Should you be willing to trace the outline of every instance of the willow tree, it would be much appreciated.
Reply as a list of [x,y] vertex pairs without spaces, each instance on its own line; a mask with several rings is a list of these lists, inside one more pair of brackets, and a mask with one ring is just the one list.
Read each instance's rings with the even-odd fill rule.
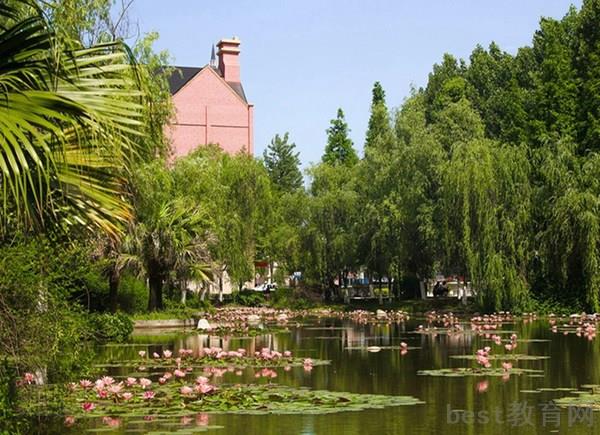
[[271,182],[267,171],[261,162],[246,154],[231,156],[215,145],[200,147],[189,155],[176,161],[173,171],[177,192],[187,201],[200,207],[209,219],[208,225],[214,241],[209,245],[212,259],[219,268],[218,272],[220,287],[226,274],[241,289],[243,283],[254,278],[254,262],[264,255],[268,256],[268,236],[275,221],[271,217],[273,210]]
[[540,152],[538,179],[541,181],[536,191],[539,220],[544,224],[539,227],[540,253],[544,281],[540,284],[539,292],[550,293],[557,298],[594,311],[599,310],[600,279],[598,275],[600,264],[600,175],[600,155],[593,152],[584,157],[577,156],[577,144],[569,140],[548,143]]
[[446,259],[470,279],[476,292],[478,303],[486,310],[498,310],[523,309],[528,305],[529,287],[527,279],[527,268],[532,254],[529,243],[530,229],[531,188],[529,184],[529,164],[525,151],[519,148],[495,143],[484,138],[455,145],[451,159],[444,169],[442,191],[445,245],[454,249],[447,251]]
[[399,241],[396,251],[396,258],[398,269],[405,277],[422,281],[433,275],[435,263],[440,261],[439,234],[440,209],[439,200],[442,172],[446,154],[442,145],[432,130],[427,126],[423,97],[423,93],[415,93],[402,107],[395,120],[395,129],[398,142],[397,152],[393,154],[394,169],[389,175],[394,194],[385,202],[396,205],[401,212],[403,222],[396,226],[399,230]]
[[357,219],[359,197],[356,190],[354,173],[356,166],[350,167],[344,165],[334,166],[323,163],[309,169],[309,173],[311,180],[311,184],[307,201],[307,222],[302,229],[302,246],[305,254],[302,262],[307,273],[308,280],[326,289],[333,289],[335,279],[343,280],[345,274],[355,266],[356,256],[356,248],[355,227]]

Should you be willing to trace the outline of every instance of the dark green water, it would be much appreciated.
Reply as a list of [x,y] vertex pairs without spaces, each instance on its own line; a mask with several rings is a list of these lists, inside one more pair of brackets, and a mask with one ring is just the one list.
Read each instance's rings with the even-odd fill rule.
[[[122,420],[104,421],[96,420],[88,424],[77,423],[72,427],[54,427],[55,431],[65,433],[83,433],[90,428],[108,433],[149,433],[153,431],[168,433],[185,433],[186,428],[197,430],[209,425],[223,426],[207,433],[248,435],[291,434],[363,435],[368,434],[540,434],[557,433],[574,435],[600,433],[600,413],[585,412],[577,416],[571,411],[554,408],[550,400],[569,394],[564,392],[531,392],[539,388],[578,388],[585,384],[600,384],[600,346],[597,338],[591,341],[574,335],[553,334],[547,321],[518,322],[502,325],[503,330],[516,332],[520,339],[541,341],[519,342],[518,353],[546,356],[550,359],[514,362],[515,367],[543,369],[543,376],[513,375],[507,380],[497,377],[433,377],[416,375],[418,370],[473,366],[474,362],[449,358],[451,355],[472,354],[478,349],[491,344],[488,339],[468,333],[454,336],[415,334],[415,329],[424,320],[412,319],[404,324],[360,325],[352,322],[331,319],[308,322],[299,327],[290,327],[288,332],[245,338],[226,339],[195,334],[184,336],[137,336],[133,345],[104,347],[100,351],[99,362],[113,358],[135,359],[139,350],[156,351],[213,346],[234,349],[241,347],[251,350],[269,347],[279,350],[292,350],[295,355],[332,360],[331,366],[316,366],[309,374],[299,367],[287,372],[279,368],[276,383],[339,391],[413,396],[425,402],[421,405],[322,415],[249,415],[201,414],[193,418],[139,423]],[[401,340],[421,349],[411,350],[403,357],[398,349],[384,349],[376,353],[367,352],[366,346],[397,346]],[[240,377],[231,372],[224,375],[222,382],[254,382],[254,370],[247,369]],[[126,375],[125,371],[114,369],[112,375]],[[473,420],[457,410],[472,412]],[[347,347],[364,347],[348,351]]]

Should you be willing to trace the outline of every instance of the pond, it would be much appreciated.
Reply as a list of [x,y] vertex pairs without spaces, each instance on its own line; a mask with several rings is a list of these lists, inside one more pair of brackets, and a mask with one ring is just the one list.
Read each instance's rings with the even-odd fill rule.
[[[327,365],[315,365],[310,371],[302,367],[275,368],[276,377],[258,377],[260,369],[248,368],[220,373],[219,384],[244,383],[271,383],[322,390],[383,395],[413,396],[423,402],[419,404],[323,414],[260,415],[199,413],[178,418],[78,418],[71,427],[66,427],[62,420],[48,430],[54,433],[83,433],[87,431],[106,433],[204,433],[249,435],[286,434],[457,434],[476,433],[495,434],[518,433],[522,435],[548,433],[593,434],[600,415],[587,408],[557,407],[552,400],[577,395],[567,389],[582,390],[587,385],[600,384],[600,348],[597,340],[589,338],[572,328],[552,327],[547,319],[506,319],[491,330],[476,324],[477,333],[468,319],[449,331],[438,325],[438,330],[427,329],[427,319],[412,318],[404,322],[375,322],[363,323],[337,318],[301,319],[302,324],[291,323],[286,329],[251,337],[219,337],[196,333],[135,336],[129,344],[104,346],[98,350],[98,363],[136,359],[140,350],[160,353],[164,350],[192,349],[196,351],[211,346],[221,347],[225,350],[244,348],[251,354],[263,348],[291,351],[298,356],[331,362]],[[488,356],[492,363],[496,354],[503,355],[493,366],[500,367],[500,362],[510,362],[515,369],[531,369],[525,373],[493,376],[465,376],[435,371],[444,368],[477,367],[476,351],[487,346],[493,347]],[[106,372],[115,377],[127,375],[133,369],[107,365]],[[509,352],[505,348],[514,333],[517,349]],[[399,349],[402,342],[408,344],[408,352]]]

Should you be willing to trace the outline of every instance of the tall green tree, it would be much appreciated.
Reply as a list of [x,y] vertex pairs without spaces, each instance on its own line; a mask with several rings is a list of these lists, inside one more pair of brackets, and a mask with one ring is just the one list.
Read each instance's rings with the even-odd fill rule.
[[391,127],[390,118],[385,99],[385,92],[379,82],[375,82],[372,92],[371,112],[366,135],[365,146],[365,156],[369,153],[371,148],[376,147],[388,149],[393,145],[393,136]]
[[354,148],[352,140],[349,137],[349,129],[345,119],[343,110],[340,107],[337,112],[337,117],[330,121],[330,126],[327,130],[327,143],[322,160],[325,163],[332,166],[354,166],[358,161],[358,157]]
[[307,222],[303,229],[301,247],[304,253],[302,261],[308,282],[315,284],[326,290],[331,290],[335,288],[334,282],[336,278],[340,284],[347,272],[354,269],[356,258],[356,240],[354,227],[356,223],[358,196],[354,183],[356,166],[333,166],[323,163],[312,167],[309,171],[311,178],[311,183],[307,206],[308,211]]
[[295,143],[289,141],[289,133],[286,132],[283,137],[276,135],[263,153],[263,160],[272,183],[279,189],[284,192],[292,192],[302,188],[303,184],[302,174],[299,167],[300,165],[299,153],[295,151],[296,147]]
[[201,208],[185,200],[178,192],[172,172],[159,160],[141,167],[136,173],[134,198],[136,211],[136,216],[123,243],[123,251],[118,257],[116,267],[133,269],[148,280],[149,294],[148,311],[163,309],[163,292],[165,285],[170,284],[177,279],[184,281],[192,279],[204,280],[208,277],[202,273],[204,264],[210,263],[209,240],[209,222]]
[[274,221],[272,217],[273,207],[271,184],[267,171],[261,162],[246,154],[231,156],[215,145],[200,147],[189,155],[176,161],[174,167],[174,182],[177,190],[185,200],[198,205],[210,219],[209,228],[213,238],[209,246],[211,257],[217,269],[216,276],[221,287],[226,273],[234,284],[241,288],[245,282],[254,278],[254,262],[262,256]]
[[600,150],[600,29],[598,25],[600,18],[600,0],[584,0],[579,14],[576,32],[577,38],[575,52],[575,61],[578,77],[580,81],[579,94],[580,107],[579,111],[578,138],[581,144],[580,152],[584,153],[590,150]]

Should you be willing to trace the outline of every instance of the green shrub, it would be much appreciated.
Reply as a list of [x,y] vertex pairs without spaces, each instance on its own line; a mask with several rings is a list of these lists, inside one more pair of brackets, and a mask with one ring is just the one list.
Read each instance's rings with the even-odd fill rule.
[[576,312],[582,311],[582,305],[575,303],[571,304],[567,304],[563,301],[558,301],[550,297],[532,296],[531,311],[540,314],[569,315]]
[[316,302],[309,292],[300,288],[282,287],[271,293],[269,304],[275,308],[306,309],[316,306]]
[[86,274],[90,269],[83,249],[70,243],[63,244],[41,238],[27,240],[19,239],[12,242],[10,246],[0,246],[0,358],[8,357],[19,372],[41,370],[47,373],[47,382],[61,382],[75,376],[82,370],[93,355],[86,346],[85,342],[89,337],[89,326],[83,309],[72,296],[78,292]]
[[195,311],[210,312],[214,312],[215,309],[212,303],[208,298],[201,300],[199,296],[195,296],[188,299],[187,303],[187,307],[194,309]]
[[148,304],[148,291],[145,282],[134,276],[129,274],[122,275],[118,293],[118,305],[119,309],[127,313],[131,314],[144,312],[147,308]]
[[[242,290],[234,293],[232,299],[234,303],[244,306],[251,307],[256,307],[261,306],[265,304],[265,297],[263,293],[250,290]],[[269,293],[272,295],[274,292]]]
[[128,339],[133,330],[133,322],[129,316],[123,313],[118,313],[114,314],[108,313],[95,313],[90,315],[89,319],[94,339],[101,342],[110,341],[122,342]]

